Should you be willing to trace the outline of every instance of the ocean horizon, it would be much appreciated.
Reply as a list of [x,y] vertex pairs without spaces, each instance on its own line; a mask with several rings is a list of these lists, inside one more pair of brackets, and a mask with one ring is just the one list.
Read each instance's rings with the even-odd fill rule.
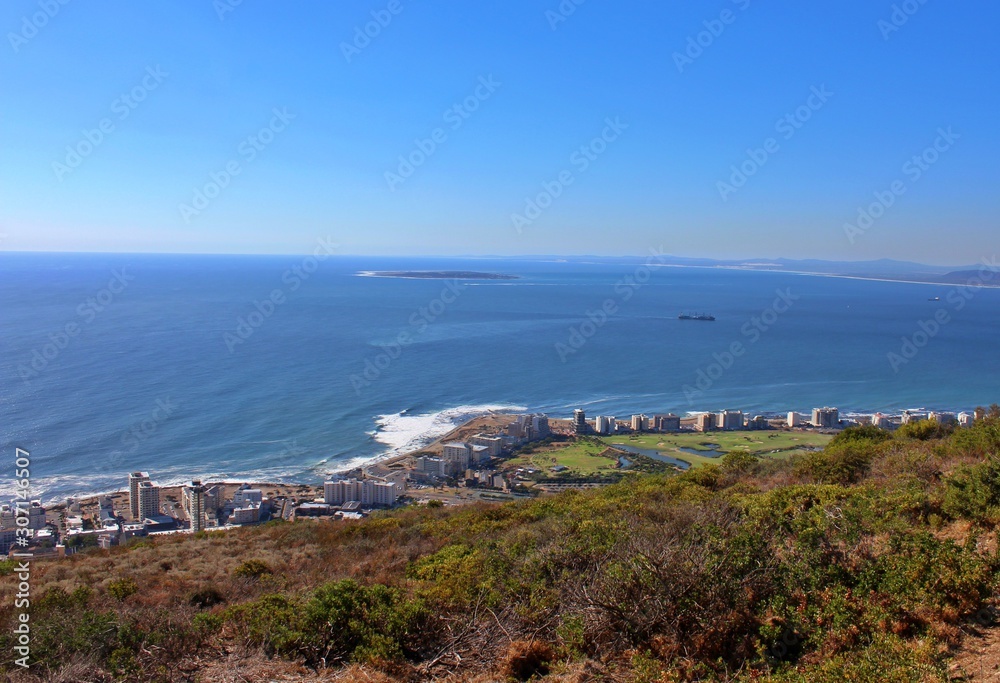
[[[48,502],[124,488],[127,471],[147,470],[164,486],[192,479],[317,482],[333,472],[420,447],[471,417],[491,411],[539,411],[562,419],[581,407],[591,416],[697,412],[732,408],[755,414],[775,414],[833,404],[846,415],[920,408],[959,412],[997,401],[992,379],[1000,366],[989,331],[1000,310],[1000,291],[955,286],[764,271],[665,266],[654,259],[425,258],[4,253],[0,255],[0,308],[5,334],[0,344],[0,400],[6,445],[31,451],[33,492]],[[517,277],[509,280],[372,277],[382,271],[481,271]],[[684,312],[713,314],[715,322],[677,320]]]

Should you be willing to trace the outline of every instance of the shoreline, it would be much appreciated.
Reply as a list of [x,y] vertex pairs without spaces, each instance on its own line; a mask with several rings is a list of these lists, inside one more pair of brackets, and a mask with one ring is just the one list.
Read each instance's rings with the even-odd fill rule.
[[970,287],[978,289],[1000,289],[1000,283],[992,284],[983,282],[979,284],[926,280],[917,280],[869,275],[857,275],[791,270],[779,268],[751,267],[732,265],[698,265],[676,264],[652,264],[656,267],[719,270],[732,270],[744,272],[774,273],[856,280],[875,282],[927,285],[942,287]]
[[[476,433],[494,431],[507,419],[526,411],[509,406],[501,410],[487,411],[454,424],[449,430],[420,445],[406,446],[424,441],[420,436],[413,438],[406,445],[394,448],[386,444],[386,452],[350,466],[336,467],[337,463],[326,463],[330,468],[315,472],[315,481],[301,480],[280,480],[258,481],[251,477],[242,478],[237,474],[220,478],[201,478],[205,484],[234,488],[245,483],[258,488],[283,489],[307,487],[315,488],[322,492],[322,484],[331,477],[359,471],[375,466],[391,469],[399,468],[405,462],[422,453],[440,455],[446,442],[464,440]],[[849,408],[839,411],[844,418],[855,418],[880,413],[888,417],[900,417],[904,411],[923,412],[972,412],[976,405],[959,408],[910,407],[890,408],[881,411]],[[101,497],[128,496],[127,487],[121,486],[115,489],[93,492],[75,496],[63,496],[43,503],[50,509],[65,508],[67,498],[81,504],[94,503]],[[809,411],[804,409],[747,411],[746,415],[761,415],[768,419],[778,419],[793,411],[806,416]],[[571,429],[571,418],[549,418],[554,431]],[[691,425],[695,416],[712,411],[708,410],[690,410],[677,413],[685,424]],[[171,480],[161,486],[161,490],[180,490],[190,478],[177,481]],[[436,415],[453,409],[445,409],[427,415]],[[597,411],[588,410],[588,414],[601,414]],[[655,411],[643,414],[653,415],[662,413]],[[407,448],[406,452],[399,452],[399,448]]]

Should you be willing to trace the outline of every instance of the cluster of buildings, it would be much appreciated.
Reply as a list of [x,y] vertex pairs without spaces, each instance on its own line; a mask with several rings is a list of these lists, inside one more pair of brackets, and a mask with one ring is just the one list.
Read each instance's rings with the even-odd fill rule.
[[975,414],[964,412],[957,414],[945,412],[907,410],[900,415],[889,415],[881,413],[844,418],[837,407],[819,407],[813,409],[810,416],[792,411],[785,418],[760,415],[749,416],[738,410],[699,413],[683,419],[673,414],[650,416],[633,414],[629,420],[619,420],[613,416],[597,416],[590,422],[582,409],[575,409],[571,425],[575,434],[587,434],[610,435],[621,433],[696,431],[700,432],[719,431],[761,430],[776,428],[810,428],[835,430],[861,424],[873,424],[882,428],[892,430],[903,424],[928,419],[944,424],[968,427],[975,423]]
[[[5,555],[16,545],[18,534],[16,530],[20,527],[29,530],[27,536],[22,531],[22,537],[28,537],[30,542],[34,545],[44,544],[53,537],[52,531],[48,528],[46,518],[46,510],[39,500],[21,501],[13,505],[9,504],[0,505],[0,555]],[[18,522],[19,516],[22,521]]]
[[543,414],[524,414],[518,416],[498,434],[476,434],[465,441],[445,443],[440,456],[424,455],[415,458],[415,469],[411,474],[414,479],[421,482],[428,482],[446,478],[463,479],[468,483],[494,488],[507,488],[507,483],[503,476],[486,467],[494,459],[517,447],[530,442],[549,437],[552,433],[548,417]]

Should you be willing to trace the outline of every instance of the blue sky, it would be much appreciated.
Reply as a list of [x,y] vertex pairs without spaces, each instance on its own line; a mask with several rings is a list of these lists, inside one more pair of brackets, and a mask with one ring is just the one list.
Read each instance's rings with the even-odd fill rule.
[[[997,4],[909,0],[894,13],[893,2],[765,3],[761,0],[712,0],[672,3],[603,0],[476,3],[401,0],[346,3],[209,0],[156,4],[7,0],[0,12],[0,250],[304,253],[331,234],[344,254],[642,254],[662,245],[669,254],[725,258],[804,257],[855,260],[886,257],[950,264],[973,263],[994,252],[998,212],[998,58],[993,34],[1000,12]],[[883,198],[874,220],[863,222],[858,211],[878,201]],[[733,165],[754,172],[739,187],[733,182]],[[905,164],[926,153],[919,174]]]

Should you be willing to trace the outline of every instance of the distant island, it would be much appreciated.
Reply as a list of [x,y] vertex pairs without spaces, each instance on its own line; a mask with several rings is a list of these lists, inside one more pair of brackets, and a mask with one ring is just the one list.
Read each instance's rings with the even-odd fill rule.
[[362,271],[360,275],[375,277],[409,278],[424,279],[445,279],[510,280],[519,279],[519,276],[506,274],[489,273],[472,271]]

